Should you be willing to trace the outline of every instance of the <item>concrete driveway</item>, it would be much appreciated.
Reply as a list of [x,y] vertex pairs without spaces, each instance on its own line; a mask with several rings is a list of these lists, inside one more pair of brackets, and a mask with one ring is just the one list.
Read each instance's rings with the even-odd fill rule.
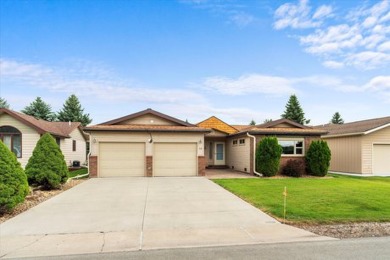
[[76,254],[165,248],[270,243],[280,242],[326,240],[331,238],[318,236],[306,231],[282,224],[209,180],[201,177],[187,177],[183,178],[111,178],[91,179],[73,188],[54,197],[0,225],[0,258]]

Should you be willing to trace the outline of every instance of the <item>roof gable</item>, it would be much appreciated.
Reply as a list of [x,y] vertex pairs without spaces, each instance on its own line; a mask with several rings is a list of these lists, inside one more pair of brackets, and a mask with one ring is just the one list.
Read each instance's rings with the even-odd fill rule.
[[210,129],[214,129],[228,134],[232,134],[238,132],[238,130],[230,125],[224,122],[218,118],[214,116],[211,116],[211,117],[197,124],[197,126]]
[[390,127],[390,117],[385,117],[365,120],[353,122],[342,124],[328,124],[315,127],[319,129],[324,129],[328,131],[328,134],[324,137],[339,136],[360,135],[364,135],[372,133],[384,128]]
[[49,133],[55,136],[69,138],[69,134],[77,128],[81,129],[81,122],[51,122],[40,119],[36,119],[35,117],[31,116],[11,110],[2,108],[0,110],[0,115],[4,113],[14,118],[24,124],[36,130],[40,134]]
[[149,108],[145,110],[125,116],[99,124],[97,125],[161,125],[182,126],[193,126],[193,125],[178,119],[156,111]]
[[305,126],[288,119],[283,118],[277,120],[268,122],[263,124],[256,125],[256,127],[261,128],[296,128],[305,129],[309,129],[310,127]]

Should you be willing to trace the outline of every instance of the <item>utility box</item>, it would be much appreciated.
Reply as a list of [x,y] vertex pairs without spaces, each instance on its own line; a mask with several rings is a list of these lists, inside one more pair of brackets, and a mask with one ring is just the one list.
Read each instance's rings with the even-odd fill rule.
[[80,167],[80,161],[75,160],[75,162],[74,160],[72,166],[75,167]]

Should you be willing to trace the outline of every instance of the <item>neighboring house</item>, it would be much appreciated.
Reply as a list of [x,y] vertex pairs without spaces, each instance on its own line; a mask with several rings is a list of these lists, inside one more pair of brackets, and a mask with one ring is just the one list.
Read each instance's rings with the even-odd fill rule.
[[137,113],[132,114],[97,125],[87,127],[83,130],[90,134],[90,143],[89,172],[91,177],[154,176],[204,176],[205,172],[204,149],[204,134],[210,131],[150,109],[148,109]]
[[247,125],[230,125],[213,116],[197,124],[200,127],[211,129],[210,133],[206,134],[205,139],[205,154],[208,167],[218,167],[225,166],[240,171],[254,174],[255,164],[255,152],[256,146],[263,137],[268,136],[276,136],[283,149],[280,169],[289,159],[300,160],[304,161],[304,157],[312,141],[320,139],[321,134],[325,134],[326,130],[314,129],[310,127],[299,124],[287,119],[282,119],[263,124],[253,126]]
[[50,122],[32,117],[28,115],[7,109],[1,107],[0,112],[0,139],[12,150],[23,167],[25,167],[36,145],[42,134],[49,133],[53,135],[56,139],[57,143],[60,147],[67,163],[70,166],[74,161],[78,161],[82,164],[86,163],[86,137],[79,122]]
[[317,127],[317,129],[322,129],[329,132],[321,137],[328,142],[332,154],[330,166],[330,171],[346,173],[350,173],[372,175],[390,175],[390,117],[379,118],[354,122],[342,124],[329,124]]

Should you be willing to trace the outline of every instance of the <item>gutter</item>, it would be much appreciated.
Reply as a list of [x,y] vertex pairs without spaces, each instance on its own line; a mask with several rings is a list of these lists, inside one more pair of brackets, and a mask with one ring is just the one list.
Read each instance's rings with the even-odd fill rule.
[[254,144],[253,147],[253,171],[257,176],[262,177],[264,176],[260,173],[256,171],[256,156],[255,158],[256,154],[256,137],[252,135],[249,134],[249,132],[247,132],[247,136],[253,139]]

